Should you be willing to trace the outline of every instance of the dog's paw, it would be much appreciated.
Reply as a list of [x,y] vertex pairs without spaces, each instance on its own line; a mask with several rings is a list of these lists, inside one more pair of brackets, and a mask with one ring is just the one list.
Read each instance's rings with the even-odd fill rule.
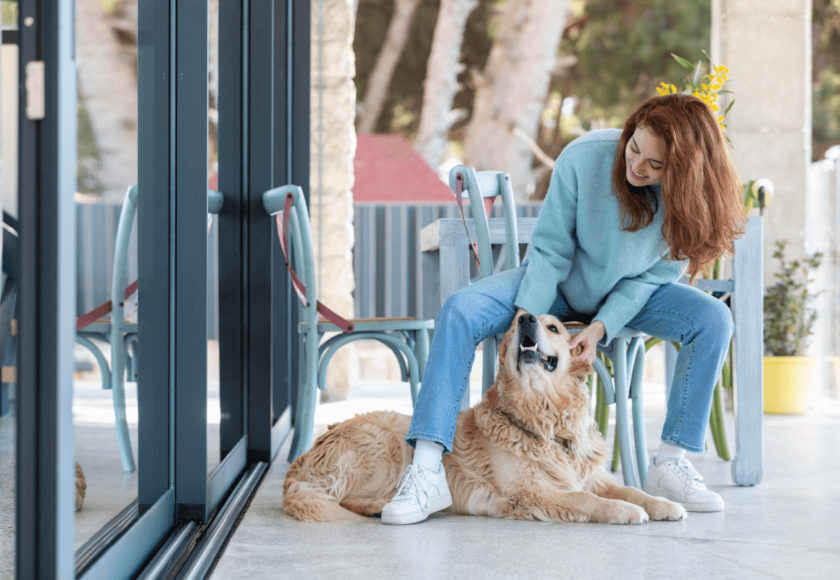
[[646,507],[646,511],[651,520],[658,521],[666,520],[671,521],[687,519],[688,515],[684,507],[679,504],[663,498],[653,498]]
[[615,524],[632,524],[636,525],[645,523],[649,521],[649,517],[646,511],[639,506],[620,500],[615,500],[611,506],[611,516],[606,523]]

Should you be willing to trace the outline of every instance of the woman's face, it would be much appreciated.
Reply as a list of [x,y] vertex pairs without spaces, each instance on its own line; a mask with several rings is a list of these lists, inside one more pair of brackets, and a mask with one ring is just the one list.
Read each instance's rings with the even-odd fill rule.
[[638,126],[628,142],[625,150],[626,168],[626,178],[630,184],[639,187],[661,183],[664,169],[665,151],[664,142],[644,126]]

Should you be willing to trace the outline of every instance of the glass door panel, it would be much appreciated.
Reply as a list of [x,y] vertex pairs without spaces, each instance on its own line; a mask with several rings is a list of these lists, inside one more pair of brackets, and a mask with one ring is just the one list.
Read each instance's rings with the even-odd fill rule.
[[15,539],[16,529],[16,453],[17,446],[16,401],[16,369],[15,356],[17,336],[14,332],[18,282],[15,266],[19,260],[17,249],[18,233],[14,225],[17,215],[17,91],[18,51],[16,42],[17,28],[17,3],[4,0],[0,3],[0,33],[2,40],[0,47],[0,199],[4,218],[0,241],[2,273],[0,277],[0,370],[0,578],[14,578],[16,569]]
[[[121,282],[123,290],[138,278],[137,255],[136,193],[129,197],[129,189],[137,185],[138,145],[137,13],[125,9],[126,3],[103,3],[98,0],[75,0],[75,43],[78,88],[77,111],[76,254],[77,271],[76,306],[77,316],[84,316],[112,299],[114,278],[120,264],[127,265],[127,278]],[[120,320],[103,312],[77,333],[74,352],[73,413],[78,511],[75,520],[75,546],[78,558],[92,548],[98,533],[138,498],[138,445],[137,354],[142,347],[137,339],[138,294],[132,291],[124,303]]]
[[[208,456],[207,469],[208,475],[219,465],[221,458],[220,424],[222,419],[220,400],[219,311],[219,219],[217,214],[208,213],[207,266],[207,446]],[[219,0],[209,0],[208,5],[208,189],[217,193],[219,189],[218,127],[219,111],[218,75],[219,71]]]

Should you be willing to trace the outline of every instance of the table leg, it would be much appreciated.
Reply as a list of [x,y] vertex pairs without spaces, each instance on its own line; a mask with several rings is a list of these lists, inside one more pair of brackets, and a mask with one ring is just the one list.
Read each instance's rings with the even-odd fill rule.
[[735,284],[733,304],[733,312],[735,324],[735,366],[734,399],[736,422],[736,449],[731,468],[733,482],[739,485],[755,485],[761,481],[763,473],[763,303],[762,223],[761,218],[753,217],[749,221],[746,235],[736,242],[733,269]]
[[[432,251],[424,251],[421,256],[422,270],[422,318],[427,319],[436,319],[439,312],[442,306],[440,291],[440,253],[437,249]],[[430,334],[433,338],[434,331]]]

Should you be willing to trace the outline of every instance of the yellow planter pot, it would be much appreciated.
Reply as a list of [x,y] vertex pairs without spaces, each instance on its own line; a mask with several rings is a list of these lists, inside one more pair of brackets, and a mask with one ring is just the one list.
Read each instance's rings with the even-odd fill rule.
[[764,357],[764,412],[768,414],[802,414],[806,412],[808,399],[816,360],[811,357],[801,356],[792,356],[788,357]]

